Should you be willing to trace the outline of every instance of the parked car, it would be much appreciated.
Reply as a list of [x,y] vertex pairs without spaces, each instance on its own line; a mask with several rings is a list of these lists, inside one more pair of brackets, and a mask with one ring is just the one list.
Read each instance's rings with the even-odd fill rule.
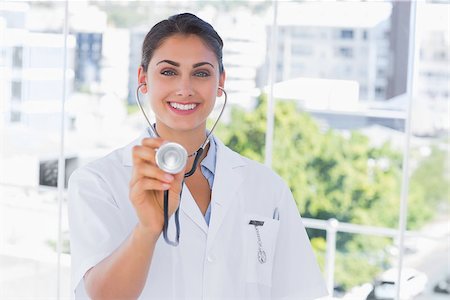
[[445,278],[441,280],[435,285],[433,290],[434,290],[435,293],[450,294],[450,274]]
[[[400,299],[410,299],[415,296],[423,292],[426,286],[428,280],[427,275],[423,273],[411,268],[403,268],[401,272],[400,295]],[[399,270],[395,268],[391,268],[380,275],[375,282],[374,285],[373,295],[374,299],[394,299],[396,294],[396,286],[395,284],[397,280],[398,271]]]

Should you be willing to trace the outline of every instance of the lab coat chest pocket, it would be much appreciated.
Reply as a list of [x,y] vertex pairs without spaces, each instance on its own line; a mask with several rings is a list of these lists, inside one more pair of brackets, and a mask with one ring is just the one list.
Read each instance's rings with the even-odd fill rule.
[[245,217],[244,237],[245,253],[247,258],[246,263],[246,282],[253,283],[262,284],[270,287],[272,279],[272,271],[277,238],[279,227],[279,221],[259,215],[247,214]]

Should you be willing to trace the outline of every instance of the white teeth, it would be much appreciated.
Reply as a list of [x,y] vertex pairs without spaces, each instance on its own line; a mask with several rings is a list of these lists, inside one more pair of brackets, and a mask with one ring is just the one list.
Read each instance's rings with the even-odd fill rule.
[[197,105],[198,104],[183,104],[172,102],[170,102],[170,105],[174,108],[180,110],[190,110],[194,109]]

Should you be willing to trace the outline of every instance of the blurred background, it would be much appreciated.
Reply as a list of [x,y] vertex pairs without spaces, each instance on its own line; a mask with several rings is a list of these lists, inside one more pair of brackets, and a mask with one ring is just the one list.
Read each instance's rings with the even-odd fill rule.
[[291,188],[329,288],[335,298],[352,299],[393,299],[398,291],[401,299],[447,299],[450,292],[449,100],[450,84],[450,6],[447,1],[140,1],[1,1],[0,10],[0,299],[70,299],[70,248],[68,237],[66,185],[71,172],[76,168],[134,140],[146,126],[134,100],[142,41],[149,29],[159,20],[180,12],[191,12],[211,23],[224,40],[224,65],[227,75],[226,87],[231,103],[215,134],[229,146],[243,155],[267,164],[282,176]]

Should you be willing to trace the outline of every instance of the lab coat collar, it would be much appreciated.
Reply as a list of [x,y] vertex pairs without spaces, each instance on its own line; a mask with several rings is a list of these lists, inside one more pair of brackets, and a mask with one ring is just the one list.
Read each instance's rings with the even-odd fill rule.
[[214,181],[211,199],[211,207],[212,209],[210,222],[208,226],[198,206],[186,186],[183,187],[183,199],[180,205],[182,210],[207,236],[207,249],[210,249],[224,220],[229,209],[238,197],[238,189],[244,178],[241,170],[246,164],[240,155],[234,152],[223,144],[218,138],[213,138],[216,143],[217,151]]

